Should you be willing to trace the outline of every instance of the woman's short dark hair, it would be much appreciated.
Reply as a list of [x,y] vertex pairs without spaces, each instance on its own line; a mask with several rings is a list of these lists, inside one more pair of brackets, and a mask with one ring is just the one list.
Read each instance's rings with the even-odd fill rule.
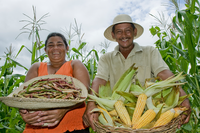
[[45,44],[45,48],[47,46],[47,42],[50,37],[54,37],[57,36],[61,37],[66,47],[68,46],[68,44],[66,38],[65,39],[64,35],[60,34],[62,33],[53,32],[49,34],[46,39]]
[[[115,26],[118,24],[114,24],[116,25],[113,25],[112,30],[113,34],[115,30]],[[133,23],[130,23],[132,28],[133,28],[134,31],[135,27]],[[119,24],[120,24],[120,23],[119,22]]]

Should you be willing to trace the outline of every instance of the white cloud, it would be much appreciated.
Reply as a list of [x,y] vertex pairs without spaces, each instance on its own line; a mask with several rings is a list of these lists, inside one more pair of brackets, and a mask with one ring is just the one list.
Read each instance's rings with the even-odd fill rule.
[[[4,0],[0,0],[0,23],[1,21],[0,30],[1,28],[0,37],[0,56],[3,56],[6,49],[11,43],[14,46],[17,53],[22,44],[30,48],[31,48],[31,40],[28,40],[28,34],[24,34],[20,35],[17,39],[15,39],[17,35],[21,32],[20,30],[26,23],[19,22],[20,20],[29,19],[22,14],[24,13],[33,18],[32,4],[36,7],[36,12],[38,19],[47,12],[50,16],[44,19],[48,23],[42,26],[44,29],[48,29],[50,31],[41,31],[40,36],[44,42],[49,32],[57,31],[58,32],[65,33],[61,30],[65,28],[69,29],[70,24],[74,24],[74,20],[75,18],[79,26],[82,25],[82,33],[84,33],[84,41],[86,41],[88,46],[86,47],[89,49],[94,47],[99,48],[99,44],[105,40],[103,33],[106,28],[112,23],[113,19],[117,14],[126,13],[130,15],[135,22],[141,24],[144,28],[144,33],[141,37],[136,40],[140,45],[154,45],[156,38],[151,36],[149,30],[154,20],[149,14],[150,13],[155,14],[159,11],[163,11],[168,16],[169,14],[166,9],[166,7],[162,6],[163,2],[167,2],[164,0],[145,0],[141,1],[135,0],[74,0],[58,0],[54,1],[46,0]],[[18,58],[18,62],[25,66],[29,68],[30,64],[31,57],[29,53],[24,48]],[[112,42],[108,50],[111,51],[118,44]],[[0,61],[1,65],[3,64],[3,61]],[[17,72],[22,70],[16,70]]]

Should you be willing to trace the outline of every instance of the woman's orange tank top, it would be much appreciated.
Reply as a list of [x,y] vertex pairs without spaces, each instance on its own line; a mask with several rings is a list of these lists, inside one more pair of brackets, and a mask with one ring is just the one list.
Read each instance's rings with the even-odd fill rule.
[[[83,123],[82,117],[85,111],[86,107],[85,103],[83,104],[77,108],[74,109],[66,113],[62,120],[60,122],[57,126],[52,128],[44,127],[39,127],[33,126],[26,124],[25,131],[24,129],[23,133],[63,133],[67,131],[67,130],[71,132],[71,131],[76,130],[81,130],[86,128]],[[64,63],[61,67],[56,73],[57,74],[71,76],[72,78],[73,74],[73,70],[71,65],[71,61],[67,61],[69,62]],[[38,76],[41,76],[48,75],[47,67],[47,63],[45,63],[41,62],[38,71]]]

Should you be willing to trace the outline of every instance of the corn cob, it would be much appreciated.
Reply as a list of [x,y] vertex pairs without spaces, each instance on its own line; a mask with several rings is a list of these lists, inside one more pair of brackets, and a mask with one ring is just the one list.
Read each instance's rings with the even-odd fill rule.
[[146,94],[143,93],[139,95],[136,105],[136,107],[133,114],[132,121],[132,125],[133,125],[138,121],[142,114],[145,107],[146,102],[147,98]]
[[103,111],[105,111],[111,118],[111,116],[106,109],[103,108],[97,105],[97,109],[98,108]]
[[175,113],[173,118],[175,118],[179,116],[183,111],[187,110],[187,108],[185,107],[180,108],[182,107],[176,107],[175,109],[174,107]]
[[168,123],[173,119],[175,112],[175,110],[173,109],[171,109],[161,114],[160,118],[157,120],[154,126],[155,127],[164,125]]
[[133,126],[132,129],[138,129],[145,126],[151,122],[155,117],[156,116],[156,112],[152,109],[150,109],[146,111],[140,118]]
[[123,123],[124,122],[126,125],[131,126],[131,120],[129,115],[122,101],[118,100],[115,104],[115,108],[119,116]]
[[[103,118],[107,121],[107,125],[114,126],[113,120],[110,114],[108,113],[108,111],[105,109],[99,106],[97,106],[99,110],[100,109],[100,111],[103,116]],[[102,122],[103,122],[103,119],[100,117],[102,119]],[[103,124],[103,123],[102,123]]]
[[115,109],[111,111],[109,111],[109,114],[112,116],[118,116],[118,115]]

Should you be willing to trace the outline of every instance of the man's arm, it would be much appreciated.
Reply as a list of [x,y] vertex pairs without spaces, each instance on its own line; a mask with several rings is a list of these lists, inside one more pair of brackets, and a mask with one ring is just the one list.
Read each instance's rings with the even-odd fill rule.
[[[91,113],[91,112],[95,107],[96,109],[96,105],[95,102],[90,101],[87,103],[87,107],[85,112],[83,116],[84,123],[87,125],[90,125],[95,132],[95,127],[93,123],[94,120],[98,121],[98,113]],[[98,93],[99,89],[100,84],[101,85],[105,85],[107,81],[103,79],[97,78],[95,78],[92,83],[92,89],[96,92]],[[91,90],[90,93],[91,94],[92,94]]]
[[[188,123],[190,118],[191,111],[190,104],[188,99],[185,99],[182,103],[181,105],[187,108],[188,108],[187,113],[187,115],[183,115],[182,118],[183,123],[179,123],[178,129],[179,128],[180,128],[181,125],[184,124]],[[161,78],[163,80],[168,79],[166,78],[170,77],[174,75],[170,70],[164,70],[160,72],[159,72],[157,76]],[[186,94],[182,88],[180,88],[180,96],[182,96],[186,95]]]

